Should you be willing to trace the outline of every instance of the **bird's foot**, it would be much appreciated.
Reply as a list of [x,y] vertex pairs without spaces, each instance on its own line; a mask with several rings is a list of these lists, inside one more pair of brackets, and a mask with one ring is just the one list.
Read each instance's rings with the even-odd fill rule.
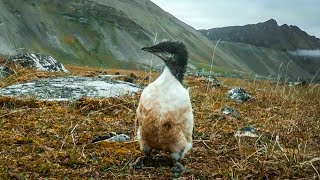
[[172,169],[171,168],[172,173],[183,174],[185,172],[185,168],[184,167],[181,163],[177,162],[174,162]]
[[135,161],[135,162],[130,165],[131,166],[133,170],[142,169],[144,166],[143,160],[145,159],[145,156],[140,156],[142,157],[138,157]]

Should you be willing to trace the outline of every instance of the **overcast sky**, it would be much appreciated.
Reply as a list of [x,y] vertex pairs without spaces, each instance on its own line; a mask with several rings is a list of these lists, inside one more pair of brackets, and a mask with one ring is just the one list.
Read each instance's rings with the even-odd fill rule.
[[320,0],[151,0],[163,9],[189,25],[197,29],[207,29],[215,27],[220,27],[236,25],[254,24],[259,22],[263,22],[272,18],[276,20],[279,25],[285,24],[292,25],[296,25],[309,34],[314,35],[320,38]]

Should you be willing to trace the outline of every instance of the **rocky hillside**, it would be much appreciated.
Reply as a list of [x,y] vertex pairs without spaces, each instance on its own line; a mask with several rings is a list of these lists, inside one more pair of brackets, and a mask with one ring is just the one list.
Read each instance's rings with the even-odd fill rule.
[[39,51],[47,53],[64,63],[79,65],[110,67],[122,67],[138,63],[144,63],[149,65],[150,54],[140,51],[141,47],[153,44],[155,40],[160,41],[164,39],[179,40],[186,43],[190,51],[192,61],[198,61],[207,62],[211,56],[212,46],[209,41],[193,28],[185,24],[164,11],[149,0],[134,0],[130,1],[120,0],[104,1],[106,0],[72,0],[68,1],[58,0],[42,0],[44,1],[30,0],[26,1],[22,0],[13,1],[9,0],[0,0],[0,18],[2,25],[0,28],[0,55],[7,55],[18,48],[23,48],[29,51]]
[[[165,39],[185,42],[190,53],[190,64],[200,69],[210,69],[212,54],[215,42],[210,41],[198,31],[166,12],[149,0],[112,0],[108,1],[102,0],[72,0],[68,1],[58,0],[18,0],[14,1],[8,0],[0,0],[0,64],[11,54],[17,54],[23,52],[47,54],[62,63],[84,66],[122,68],[142,68],[151,66],[158,67],[160,60],[154,58],[151,64],[151,55],[140,50],[142,47],[154,44]],[[272,75],[277,77],[279,66],[290,63],[290,58],[288,54],[265,48],[260,48],[245,44],[221,42],[215,52],[213,63],[213,69],[217,72],[243,72],[267,76]],[[291,62],[287,75],[294,78],[301,77],[305,79],[311,79],[314,75],[316,65],[310,62],[305,69],[305,63],[300,63]]]
[[273,19],[268,20],[268,21],[256,24],[251,24],[243,26],[233,26],[229,27],[215,28],[207,30],[200,30],[201,33],[211,40],[216,40],[220,39],[224,41],[238,42],[243,43],[254,45],[260,47],[264,47],[271,48],[284,51],[294,51],[300,49],[320,49],[320,40],[314,36],[309,35],[298,27],[297,26],[284,24],[279,27],[278,23]]
[[309,35],[296,26],[286,24],[279,26],[277,22],[273,19],[268,20],[268,21],[256,24],[251,24],[243,26],[235,26],[218,28],[214,28],[207,30],[198,30],[200,32],[214,43],[220,39],[221,41],[219,48],[230,56],[239,61],[240,61],[244,68],[250,69],[254,72],[262,74],[278,75],[285,70],[286,77],[298,77],[304,79],[308,79],[313,78],[320,81],[319,69],[320,67],[320,57],[319,53],[320,45],[320,39]]

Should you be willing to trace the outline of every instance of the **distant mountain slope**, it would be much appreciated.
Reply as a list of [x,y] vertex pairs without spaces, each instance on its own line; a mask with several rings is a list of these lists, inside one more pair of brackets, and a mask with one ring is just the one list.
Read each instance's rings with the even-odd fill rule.
[[297,26],[287,25],[278,26],[278,23],[273,19],[266,21],[266,22],[241,26],[235,26],[218,28],[214,28],[207,30],[198,30],[200,32],[214,43],[220,39],[221,41],[219,48],[224,52],[227,52],[228,55],[241,62],[242,67],[245,67],[258,74],[271,75],[278,75],[285,67],[285,78],[290,77],[298,77],[302,79],[312,79],[320,80],[320,54],[320,39],[309,35],[298,27]]
[[294,51],[300,49],[320,49],[320,40],[314,36],[309,36],[306,32],[302,31],[299,27],[291,25],[289,26],[286,24],[279,26],[277,22],[273,19],[271,19],[263,23],[244,25],[246,26],[234,26],[218,28],[214,28],[207,30],[200,30],[201,33],[211,40],[216,40],[220,39],[224,41],[239,42],[254,45],[260,47],[266,47],[280,50],[285,51]]
[[219,48],[223,51],[227,53],[228,56],[235,60],[234,64],[235,63],[240,62],[243,69],[247,69],[247,72],[250,72],[266,76],[272,75],[269,77],[276,77],[280,76],[284,79],[286,78],[293,77],[303,79],[311,79],[316,73],[316,72],[320,67],[320,61],[301,61],[292,59],[288,53],[281,51],[268,48],[254,46],[249,44],[220,41]]
[[[64,64],[71,64],[83,66],[122,68],[143,68],[151,66],[156,67],[162,62],[154,56],[152,64],[150,61],[151,55],[140,50],[142,47],[151,45],[165,39],[184,42],[188,48],[190,56],[190,63],[200,69],[210,69],[215,42],[211,41],[195,29],[166,12],[149,0],[32,0],[0,0],[0,62],[6,57],[19,51],[36,52],[46,53]],[[267,76],[277,74],[280,65],[290,62],[289,56],[285,53],[276,51],[272,49],[256,47],[237,43],[221,42],[216,49],[213,63],[214,71],[243,71]],[[302,77],[308,79],[313,77],[315,64],[311,63],[307,65],[291,62],[288,72],[292,78]]]
[[153,44],[156,37],[158,42],[164,39],[182,41],[187,44],[190,51],[190,60],[208,63],[211,56],[213,45],[195,29],[183,23],[148,0],[91,0],[72,0],[68,1],[60,0],[44,0],[40,1],[36,0],[18,0],[14,1],[10,0],[0,0],[0,19],[3,24],[0,28],[0,54],[6,55],[18,48],[46,52],[65,63],[70,63],[80,65],[99,66],[108,67],[119,64],[132,63],[145,63],[149,65],[150,54],[140,51],[141,47]]

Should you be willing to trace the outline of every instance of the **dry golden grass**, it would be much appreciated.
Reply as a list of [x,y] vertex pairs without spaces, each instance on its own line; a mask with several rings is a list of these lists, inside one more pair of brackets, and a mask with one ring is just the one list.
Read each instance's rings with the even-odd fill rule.
[[6,78],[5,79],[1,79],[0,84],[0,88],[19,83],[21,83],[29,81],[34,80],[41,78],[46,78],[51,77],[62,76],[66,74],[64,73],[56,73],[41,71],[37,71],[33,69],[25,68],[20,67],[22,66],[16,65],[11,65],[10,68],[14,73]]
[[[251,82],[247,80],[219,78],[225,86],[207,90],[207,82],[199,78],[189,77],[185,81],[187,86],[191,88],[191,96],[195,119],[194,146],[192,150],[182,162],[189,171],[181,177],[187,179],[213,179],[217,178],[230,179],[258,178],[265,179],[319,179],[320,165],[320,87],[316,85],[297,87],[291,87],[274,84],[264,81]],[[0,179],[34,179],[38,178],[61,179],[65,178],[76,179],[172,179],[168,159],[162,152],[154,161],[146,162],[150,168],[132,172],[128,164],[140,155],[139,146],[135,141],[124,143],[106,142],[91,144],[93,137],[111,132],[124,133],[134,137],[135,123],[135,110],[139,101],[139,94],[132,97],[126,97],[98,99],[83,98],[71,103],[43,102],[32,99],[17,99],[5,97],[0,97]],[[35,72],[31,70],[18,70],[16,74],[1,82],[0,87],[19,82],[45,77],[64,75],[56,73]],[[248,90],[255,98],[244,104],[233,102],[225,97],[229,87],[240,86]],[[67,66],[72,75],[79,75],[88,76],[106,73],[113,74],[118,71],[122,74],[129,75],[130,71],[110,70],[104,70]],[[245,126],[255,126],[259,133],[259,138],[248,139],[242,138],[240,142],[234,137],[234,133],[240,128]],[[231,106],[238,110],[243,117],[239,120],[221,115],[219,111],[222,106]],[[143,80],[149,72],[132,72],[140,78],[136,81],[146,85],[147,80]]]

